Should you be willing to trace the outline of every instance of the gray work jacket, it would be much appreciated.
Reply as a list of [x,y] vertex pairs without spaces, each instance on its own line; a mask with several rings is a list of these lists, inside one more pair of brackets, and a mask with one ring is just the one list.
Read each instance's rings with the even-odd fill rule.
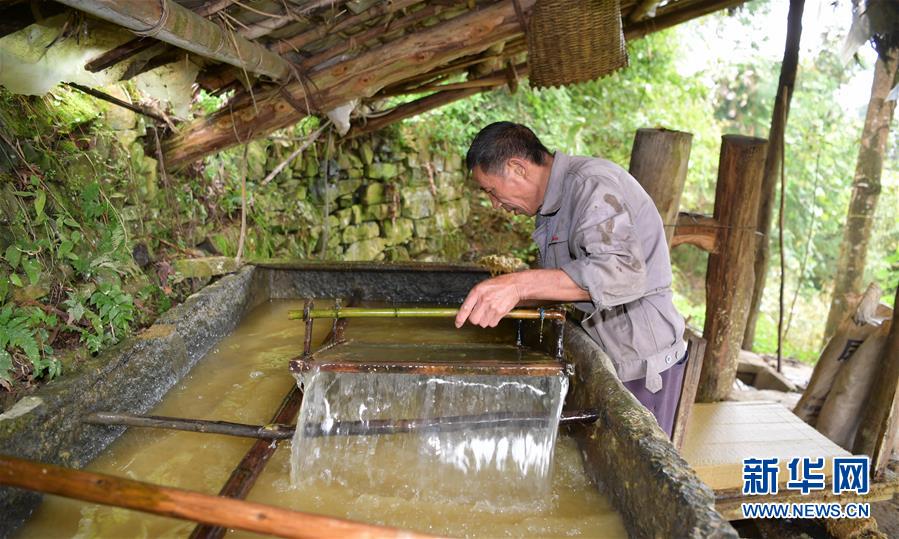
[[539,249],[543,268],[560,268],[579,286],[589,292],[591,301],[574,304],[586,314],[581,324],[588,333],[609,355],[622,382],[645,378],[646,389],[655,393],[663,387],[660,373],[675,365],[685,354],[684,319],[673,306],[671,285],[672,277],[668,247],[661,218],[652,200],[635,179],[618,165],[604,159],[570,156],[556,151],[543,203],[538,211],[533,238]]

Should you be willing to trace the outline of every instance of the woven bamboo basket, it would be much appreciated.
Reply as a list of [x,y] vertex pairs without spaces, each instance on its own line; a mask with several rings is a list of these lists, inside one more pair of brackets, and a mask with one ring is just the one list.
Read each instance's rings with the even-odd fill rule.
[[537,0],[528,23],[527,37],[530,86],[537,88],[559,86],[592,80],[609,74],[627,65],[628,61],[623,32],[619,0]]

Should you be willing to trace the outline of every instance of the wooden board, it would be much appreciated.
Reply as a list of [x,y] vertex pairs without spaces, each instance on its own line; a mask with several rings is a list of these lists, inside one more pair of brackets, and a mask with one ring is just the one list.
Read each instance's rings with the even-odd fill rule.
[[703,481],[717,491],[742,489],[742,459],[747,458],[765,458],[778,457],[780,464],[779,483],[784,484],[789,479],[787,464],[791,457],[825,457],[825,474],[829,476],[833,457],[851,455],[778,403],[758,402],[745,402],[698,403],[694,405],[686,431],[682,454]]

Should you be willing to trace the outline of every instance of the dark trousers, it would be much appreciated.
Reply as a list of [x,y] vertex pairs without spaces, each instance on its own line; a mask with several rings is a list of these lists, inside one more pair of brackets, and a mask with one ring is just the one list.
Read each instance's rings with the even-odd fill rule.
[[661,373],[662,381],[662,389],[653,394],[645,388],[645,379],[639,379],[622,383],[626,388],[654,415],[662,429],[671,437],[683,383],[685,368],[687,362],[685,358],[669,369]]

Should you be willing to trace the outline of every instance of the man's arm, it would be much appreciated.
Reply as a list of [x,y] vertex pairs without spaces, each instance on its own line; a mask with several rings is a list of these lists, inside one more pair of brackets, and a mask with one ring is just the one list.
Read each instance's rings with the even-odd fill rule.
[[504,316],[522,302],[549,300],[561,303],[579,301],[590,301],[590,296],[588,291],[580,287],[564,272],[558,269],[537,269],[503,275],[483,281],[471,290],[463,303],[455,320],[456,328],[461,327],[466,321],[482,327],[495,327]]

